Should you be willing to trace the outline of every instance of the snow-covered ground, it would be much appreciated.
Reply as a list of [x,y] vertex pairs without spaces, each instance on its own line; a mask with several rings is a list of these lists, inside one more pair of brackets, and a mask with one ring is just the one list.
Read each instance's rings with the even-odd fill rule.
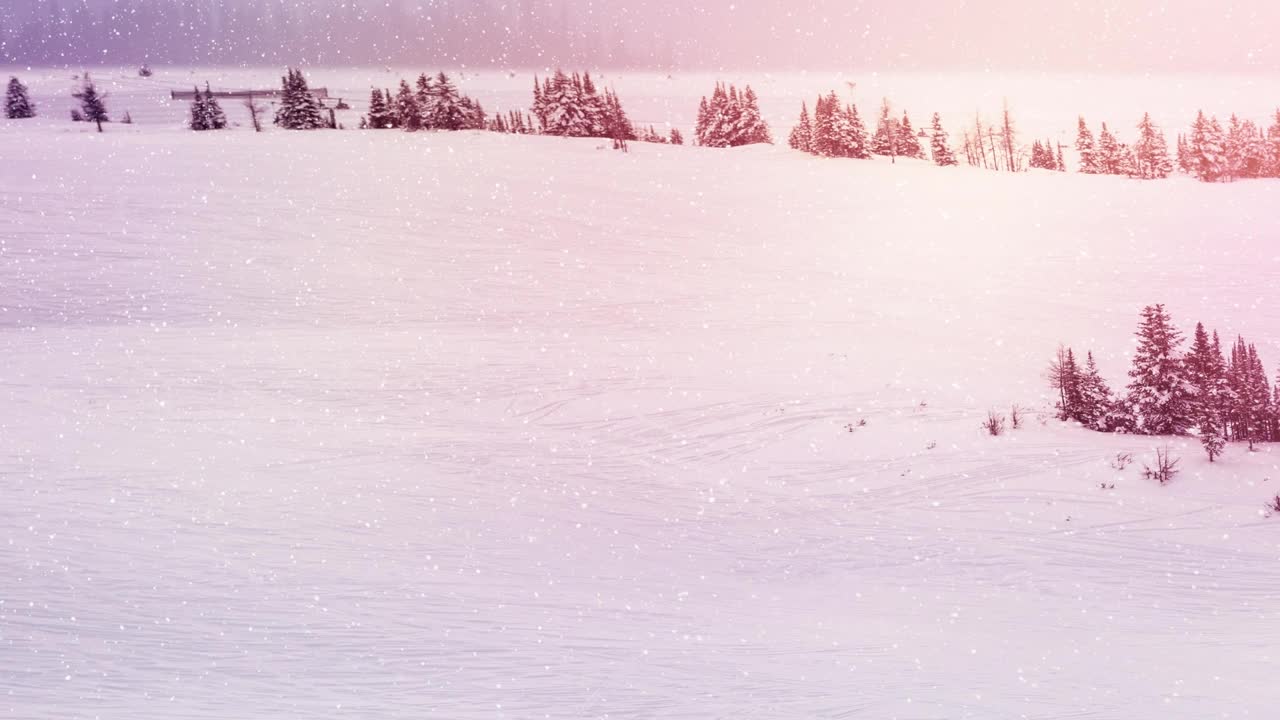
[[[1109,380],[1121,383],[1140,306],[1162,300],[1186,330],[1197,320],[1256,341],[1270,370],[1279,362],[1280,182],[1210,185],[1040,173],[1011,176],[919,164],[820,160],[775,147],[723,151],[635,144],[625,156],[594,141],[481,134],[178,132],[182,112],[149,91],[120,89],[138,123],[99,135],[55,117],[0,127],[0,715],[17,718],[1069,718],[1150,720],[1273,717],[1280,698],[1280,518],[1263,517],[1263,500],[1280,492],[1275,451],[1233,448],[1211,468],[1192,440],[1173,440],[1185,471],[1167,488],[1139,478],[1140,461],[1162,440],[1092,434],[1039,419],[1003,438],[984,437],[977,426],[988,408],[1048,406],[1041,374],[1059,341],[1094,350]],[[70,81],[49,73],[31,83],[44,103]],[[1122,472],[1110,466],[1119,451],[1139,458]]]

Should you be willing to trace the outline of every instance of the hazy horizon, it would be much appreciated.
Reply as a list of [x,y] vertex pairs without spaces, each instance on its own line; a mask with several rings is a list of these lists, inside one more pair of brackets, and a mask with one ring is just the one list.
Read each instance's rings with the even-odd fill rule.
[[522,0],[505,3],[485,0],[363,1],[322,0],[290,6],[282,0],[90,0],[66,6],[39,0],[13,0],[0,9],[0,62],[33,65],[148,62],[171,65],[205,64],[234,65],[280,63],[375,65],[423,62],[481,67],[545,67],[567,65],[623,69],[692,70],[734,69],[936,71],[940,70],[1146,73],[1201,71],[1252,74],[1271,72],[1280,64],[1273,28],[1280,26],[1280,6],[1255,0],[1227,2],[1210,11],[1195,3],[1081,1],[1055,16],[1041,4],[991,0],[944,4],[919,0],[905,0],[892,4],[822,0],[716,0],[691,7],[675,0]]

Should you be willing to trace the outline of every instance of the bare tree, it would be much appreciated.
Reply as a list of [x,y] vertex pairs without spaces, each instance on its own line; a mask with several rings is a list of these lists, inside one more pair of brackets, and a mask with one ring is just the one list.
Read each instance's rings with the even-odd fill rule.
[[1162,485],[1168,483],[1179,472],[1177,467],[1180,462],[1179,458],[1173,458],[1169,449],[1167,445],[1162,449],[1156,448],[1156,462],[1155,467],[1144,464],[1143,474],[1145,478],[1158,480]]
[[244,102],[245,108],[249,111],[253,128],[257,132],[262,132],[261,115],[265,112],[266,108],[259,104],[251,94]]

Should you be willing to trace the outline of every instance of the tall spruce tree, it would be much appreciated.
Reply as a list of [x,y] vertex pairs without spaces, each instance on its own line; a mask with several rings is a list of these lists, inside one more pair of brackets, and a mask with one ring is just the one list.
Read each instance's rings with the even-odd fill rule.
[[393,106],[397,127],[409,132],[415,132],[422,129],[423,114],[415,92],[406,81],[402,79],[394,99]]
[[310,91],[305,78],[300,70],[289,68],[286,75],[282,80],[282,92],[274,121],[276,125],[284,129],[297,130],[309,130],[323,128],[327,124],[321,115],[319,103]]
[[1226,372],[1222,365],[1220,352],[1216,349],[1202,323],[1197,323],[1191,347],[1184,361],[1190,394],[1191,413],[1203,446],[1211,463],[1221,453],[1226,441],[1226,420],[1222,412],[1227,386]]
[[1078,128],[1075,148],[1079,158],[1079,172],[1085,174],[1097,174],[1101,172],[1097,156],[1097,150],[1093,134],[1086,124],[1085,119],[1081,116],[1078,120]]
[[1108,420],[1112,405],[1111,391],[1099,371],[1091,351],[1088,351],[1085,368],[1078,373],[1078,407],[1075,412],[1075,416],[1085,427],[1103,432],[1113,430]]
[[1137,332],[1138,346],[1133,358],[1127,401],[1133,415],[1134,430],[1140,434],[1157,435],[1183,435],[1193,421],[1190,409],[1183,360],[1178,351],[1182,336],[1172,323],[1162,304],[1154,304],[1143,308],[1141,322]]
[[957,166],[958,162],[950,147],[947,134],[941,124],[939,113],[935,112],[932,117],[931,134],[931,150],[935,164],[939,166]]
[[1134,153],[1136,161],[1137,175],[1145,179],[1166,178],[1172,170],[1167,144],[1163,133],[1155,126],[1150,117],[1149,113],[1145,113],[1138,126],[1139,136],[1134,148]]
[[923,159],[924,155],[922,146],[909,118],[908,113],[904,110],[899,126],[902,150],[901,153],[904,157],[909,157],[915,159]]
[[1200,180],[1206,182],[1215,182],[1225,174],[1224,141],[1221,129],[1216,118],[1207,118],[1201,110],[1193,123],[1188,144],[1189,161],[1193,174]]
[[207,129],[212,130],[219,130],[227,128],[227,119],[225,114],[213,93],[207,82],[203,100],[205,114],[207,122]]
[[5,118],[10,119],[27,119],[36,117],[36,109],[30,98],[28,88],[16,77],[10,77],[7,87],[5,101]]
[[802,103],[802,111],[797,125],[793,127],[788,140],[788,145],[793,149],[799,150],[807,153],[812,151],[812,136],[813,132],[807,107],[807,103]]
[[899,122],[891,116],[891,109],[888,99],[884,98],[882,102],[881,112],[876,129],[871,141],[871,152],[877,155],[886,156],[896,159],[896,156],[900,155]]
[[98,133],[103,131],[102,123],[109,121],[108,113],[105,103],[105,95],[100,93],[88,73],[84,73],[82,87],[78,92],[73,93],[73,97],[79,100],[81,105],[80,113],[86,121],[96,123]]
[[[431,123],[426,127],[443,130],[455,131],[466,128],[466,117],[459,93],[456,87],[442,70],[436,77],[433,89],[434,102],[430,110]],[[579,87],[578,97],[581,98],[581,88]]]

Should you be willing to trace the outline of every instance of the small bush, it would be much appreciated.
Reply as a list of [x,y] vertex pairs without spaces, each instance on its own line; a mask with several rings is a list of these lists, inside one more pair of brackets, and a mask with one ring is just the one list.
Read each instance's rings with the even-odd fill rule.
[[1004,417],[993,410],[988,412],[988,418],[982,423],[982,427],[990,436],[999,436],[1004,433],[1006,421]]
[[1024,421],[1024,411],[1019,405],[1015,404],[1011,406],[1010,419],[1011,428],[1015,430],[1022,428]]
[[1163,449],[1156,449],[1156,462],[1154,467],[1144,464],[1144,470],[1143,474],[1145,478],[1158,480],[1162,485],[1171,481],[1178,472],[1177,466],[1180,462],[1180,458],[1174,458],[1167,446]]
[[1265,507],[1269,515],[1280,514],[1280,493],[1275,498],[1267,503]]
[[1118,471],[1123,471],[1132,463],[1133,459],[1132,453],[1119,452],[1111,462],[1112,468]]

